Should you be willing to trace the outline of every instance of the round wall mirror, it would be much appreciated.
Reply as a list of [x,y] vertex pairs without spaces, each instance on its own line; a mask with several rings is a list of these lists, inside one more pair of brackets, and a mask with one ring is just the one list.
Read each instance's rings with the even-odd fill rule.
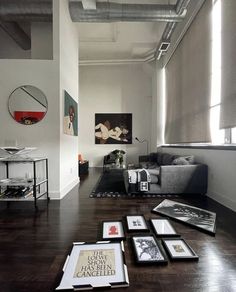
[[43,119],[47,112],[48,107],[47,100],[45,94],[41,90],[34,86],[25,85],[15,89],[11,94],[8,101],[8,108],[11,115],[16,122],[26,125],[31,125],[37,123]]

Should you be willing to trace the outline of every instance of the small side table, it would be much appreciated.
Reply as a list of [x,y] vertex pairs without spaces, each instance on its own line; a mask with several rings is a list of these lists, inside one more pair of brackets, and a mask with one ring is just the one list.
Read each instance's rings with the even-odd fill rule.
[[89,165],[89,161],[85,160],[81,163],[80,161],[79,164],[79,176],[83,175],[88,174]]

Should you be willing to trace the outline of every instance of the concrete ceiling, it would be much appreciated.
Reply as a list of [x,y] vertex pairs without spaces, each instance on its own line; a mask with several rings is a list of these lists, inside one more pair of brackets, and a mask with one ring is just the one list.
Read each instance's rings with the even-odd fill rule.
[[[196,0],[192,1],[188,0],[178,0],[181,3],[189,3],[185,19],[181,22],[176,23],[176,28],[174,32],[177,37],[173,37],[174,43],[172,40],[172,35],[163,37],[163,32],[167,26],[167,22],[113,22],[109,23],[85,22],[73,22],[78,30],[79,40],[79,54],[80,64],[103,63],[134,62],[141,62],[160,57],[160,41],[171,38],[171,45],[177,43],[190,23],[188,19],[193,18],[195,6],[199,8],[205,0]],[[52,21],[52,0],[32,0],[32,11],[28,9],[27,4],[29,0],[0,0],[2,11],[2,18],[0,15],[0,25],[21,47],[26,50],[30,48],[29,29],[31,21]],[[88,8],[95,7],[96,2],[102,2],[126,4],[147,4],[174,5],[178,2],[176,0],[83,0],[84,9]],[[6,3],[10,5],[7,9],[12,9],[12,16],[7,12]],[[27,22],[28,26],[21,24],[22,19]]]
[[[145,58],[154,52],[160,40],[167,22],[117,22],[115,23],[76,23],[79,35],[79,42],[80,51],[79,55],[80,61],[99,61],[135,60]],[[119,0],[109,1],[110,2],[123,3],[148,4],[176,4],[176,0]],[[103,0],[96,2],[105,2]]]

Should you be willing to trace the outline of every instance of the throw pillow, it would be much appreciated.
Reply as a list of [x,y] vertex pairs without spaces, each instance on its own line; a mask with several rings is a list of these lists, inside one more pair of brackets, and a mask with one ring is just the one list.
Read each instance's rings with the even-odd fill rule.
[[173,160],[172,164],[175,165],[187,165],[194,164],[194,156],[185,156],[183,157],[179,157]]

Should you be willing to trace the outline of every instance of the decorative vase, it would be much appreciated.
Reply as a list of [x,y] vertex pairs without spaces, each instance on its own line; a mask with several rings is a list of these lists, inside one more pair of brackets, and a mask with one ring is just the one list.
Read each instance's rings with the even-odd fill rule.
[[119,157],[117,157],[115,161],[116,166],[119,167],[120,165]]

